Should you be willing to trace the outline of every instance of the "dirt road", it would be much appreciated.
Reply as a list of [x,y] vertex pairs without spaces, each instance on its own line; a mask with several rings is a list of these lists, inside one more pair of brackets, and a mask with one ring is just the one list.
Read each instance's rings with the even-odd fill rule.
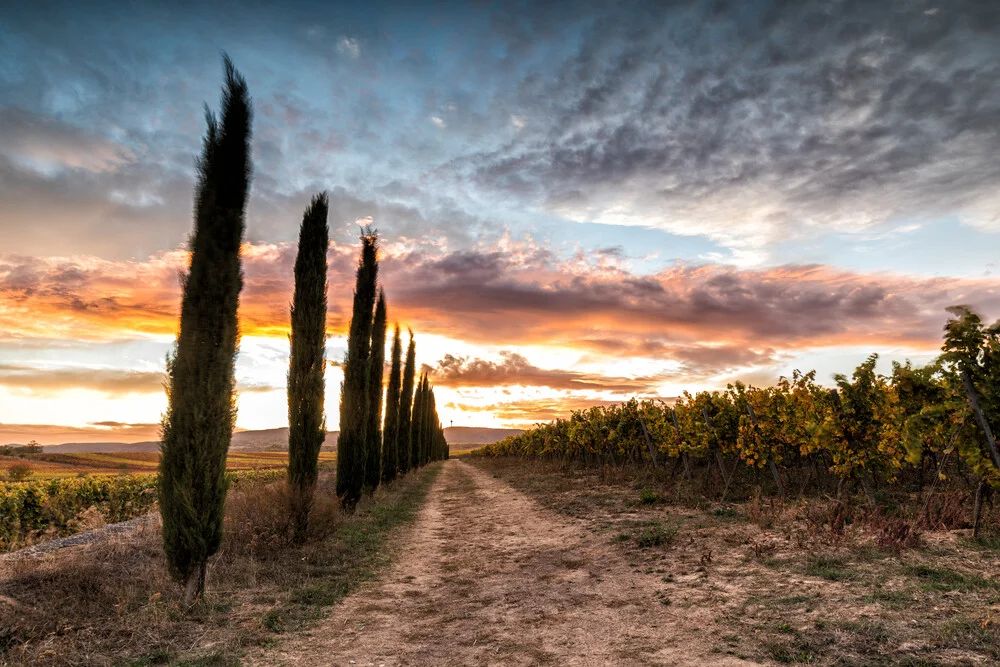
[[325,622],[307,635],[288,637],[277,651],[254,656],[252,664],[287,665],[570,665],[748,665],[746,661],[710,653],[701,629],[707,625],[696,608],[681,609],[662,605],[656,595],[656,577],[633,572],[607,535],[597,535],[542,507],[502,481],[465,462],[449,460],[414,526],[402,538],[394,565],[380,580],[346,599]]

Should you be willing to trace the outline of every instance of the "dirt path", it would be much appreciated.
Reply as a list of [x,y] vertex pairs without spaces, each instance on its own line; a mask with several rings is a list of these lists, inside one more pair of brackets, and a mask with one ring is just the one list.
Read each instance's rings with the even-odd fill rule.
[[540,506],[499,479],[459,460],[450,460],[444,468],[411,532],[405,537],[393,567],[381,581],[347,598],[325,623],[307,635],[287,639],[278,652],[255,656],[251,664],[316,665],[573,665],[744,665],[748,662],[708,653],[709,642],[699,638],[697,609],[674,609],[659,603],[653,577],[632,572],[606,536],[596,536]]

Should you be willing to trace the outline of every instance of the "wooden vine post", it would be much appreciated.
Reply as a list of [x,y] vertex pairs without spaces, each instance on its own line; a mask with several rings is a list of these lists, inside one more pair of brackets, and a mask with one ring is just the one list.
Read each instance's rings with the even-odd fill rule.
[[641,413],[637,411],[637,416],[642,429],[654,470],[659,467],[655,452],[656,451],[654,447],[649,433],[642,417]]
[[[992,460],[997,469],[1000,470],[1000,459],[994,434],[981,406],[979,395],[967,370],[963,368],[960,372],[967,399],[972,409],[977,422],[984,434],[989,452]],[[973,521],[973,538],[978,540],[980,532],[981,517],[983,506],[990,496],[991,489],[985,479],[981,479],[976,492]]]
[[671,412],[673,423],[674,424],[678,448],[684,467],[686,476],[688,481],[692,482],[692,473],[687,452],[681,451],[682,439],[678,420],[676,414],[676,408],[671,408]]
[[[738,460],[734,466],[733,471],[727,476],[722,458],[720,449],[715,449],[716,461],[725,484],[721,499],[723,501],[725,501],[731,482],[735,475]],[[706,424],[711,431],[715,434],[715,430],[711,423],[706,407],[702,405],[702,414]]]

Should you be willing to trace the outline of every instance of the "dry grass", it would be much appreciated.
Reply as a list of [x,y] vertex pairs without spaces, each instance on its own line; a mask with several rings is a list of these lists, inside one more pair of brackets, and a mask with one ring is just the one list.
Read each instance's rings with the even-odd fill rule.
[[[708,610],[713,621],[704,628],[705,638],[718,653],[771,663],[839,665],[983,665],[1000,663],[1000,539],[973,544],[968,538],[967,511],[956,490],[935,500],[929,518],[911,522],[907,506],[892,513],[871,511],[861,504],[818,497],[784,503],[758,494],[739,504],[710,502],[685,489],[677,490],[643,471],[583,469],[541,462],[477,459],[472,461],[549,507],[577,519],[618,546],[619,556],[648,581],[648,592],[681,615]],[[988,519],[996,527],[1000,517],[994,509]]]
[[230,493],[226,513],[226,534],[221,551],[210,563],[207,597],[188,612],[180,607],[180,587],[167,576],[158,523],[108,542],[67,549],[37,560],[5,561],[0,566],[0,662],[49,665],[238,664],[239,656],[249,647],[274,643],[283,629],[301,626],[325,615],[325,608],[337,601],[358,582],[371,577],[386,561],[384,545],[392,528],[411,519],[425,495],[437,466],[431,466],[376,492],[374,498],[364,500],[352,516],[342,516],[333,497],[331,479],[320,481],[309,540],[301,546],[291,545],[287,491],[283,482]]

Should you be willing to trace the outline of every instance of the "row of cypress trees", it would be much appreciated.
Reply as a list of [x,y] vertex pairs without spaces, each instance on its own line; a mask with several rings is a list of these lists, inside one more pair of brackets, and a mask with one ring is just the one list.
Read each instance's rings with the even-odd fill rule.
[[[252,108],[247,85],[228,57],[224,57],[225,75],[220,117],[206,110],[207,129],[198,166],[190,263],[182,282],[180,328],[174,350],[167,358],[167,408],[162,421],[158,490],[164,548],[170,574],[184,586],[184,602],[191,606],[204,592],[207,560],[217,552],[222,540],[224,506],[227,489],[225,466],[235,420],[235,359],[239,345],[238,306],[243,280],[240,250],[245,230],[245,213],[252,171],[250,147]],[[387,313],[384,292],[378,288],[378,234],[365,229],[362,239],[341,395],[337,493],[345,507],[354,507],[362,493],[431,460],[447,457],[448,452],[426,373],[414,389],[415,345],[411,331],[405,368],[402,372],[399,326],[395,331],[385,417],[382,421],[384,355]],[[314,197],[304,214],[300,230],[291,316],[290,355],[288,378],[289,451],[288,477],[295,540],[304,539],[318,473],[318,455],[326,434],[324,410],[327,296],[328,200],[325,192]]]
[[387,313],[384,291],[378,285],[378,234],[366,228],[361,237],[361,252],[356,277],[353,308],[345,357],[340,409],[340,429],[337,454],[337,493],[343,507],[351,510],[365,492],[372,493],[379,485],[431,461],[447,458],[448,450],[427,375],[423,373],[415,388],[415,339],[410,330],[405,366],[402,360],[402,345],[399,325],[395,326],[390,359],[390,371],[387,389],[383,384]]

